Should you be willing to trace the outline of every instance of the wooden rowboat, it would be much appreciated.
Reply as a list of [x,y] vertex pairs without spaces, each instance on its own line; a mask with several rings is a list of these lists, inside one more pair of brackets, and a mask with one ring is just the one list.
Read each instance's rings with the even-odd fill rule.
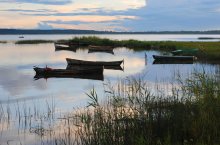
[[199,50],[200,49],[187,49],[185,50],[180,49],[170,52],[174,55],[187,55],[192,56],[197,54]]
[[113,50],[115,48],[112,46],[99,46],[93,45],[89,45],[88,47],[95,50]]
[[55,44],[55,51],[59,51],[63,50],[76,52],[76,51],[79,47],[78,46],[74,46],[62,45]]
[[107,61],[109,62],[103,61],[90,61],[80,60],[68,58],[66,58],[67,63],[70,65],[78,65],[93,66],[105,66],[103,67],[110,66],[120,66],[124,60],[118,61]]
[[173,56],[159,55],[153,55],[153,58],[156,60],[160,60],[173,61],[177,60],[181,61],[179,60],[186,61],[188,60],[189,62],[191,60],[192,61],[198,59],[194,56]]
[[87,43],[77,42],[61,41],[56,42],[54,43],[58,45],[62,45],[75,46],[88,46],[88,44]]
[[89,53],[94,53],[98,52],[103,53],[109,53],[114,55],[114,51],[110,49],[111,50],[104,50],[90,49],[89,47],[88,52]]
[[89,45],[89,49],[88,53],[101,52],[105,53],[109,53],[114,54],[113,49],[115,48],[112,46],[99,46]]

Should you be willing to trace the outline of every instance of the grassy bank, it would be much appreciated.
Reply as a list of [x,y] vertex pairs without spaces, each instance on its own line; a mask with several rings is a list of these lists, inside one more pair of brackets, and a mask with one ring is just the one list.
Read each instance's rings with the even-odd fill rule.
[[52,43],[55,41],[49,40],[18,40],[20,41],[16,41],[15,44],[34,44],[47,43]]
[[102,46],[102,45],[106,46],[106,45],[110,46],[121,47],[127,47],[138,51],[139,50],[157,50],[170,51],[178,49],[188,49],[197,48],[200,50],[198,54],[197,54],[200,59],[217,60],[219,60],[220,62],[220,42],[188,42],[168,41],[149,41],[129,40],[120,40],[122,41],[117,40],[113,40],[104,38],[92,37],[76,37],[68,41],[73,42],[92,45],[98,45]]
[[[120,82],[117,86],[110,86],[108,90],[107,89],[109,99],[104,105],[100,102],[97,95],[93,89],[88,95],[91,100],[88,105],[93,107],[93,109],[89,108],[85,111],[80,113],[71,119],[71,117],[67,117],[68,119],[69,126],[76,125],[78,129],[76,133],[76,137],[82,145],[162,145],[207,145],[205,144],[214,145],[219,144],[220,140],[220,82],[214,77],[199,73],[196,73],[187,80],[178,82],[182,86],[178,89],[174,89],[172,95],[168,96],[160,95],[155,95],[149,91],[144,81],[140,79],[135,79],[131,78]],[[66,140],[64,139],[60,139],[57,142]],[[76,121],[76,117],[78,117],[78,121]]]
[[[189,42],[169,41],[149,41],[129,40],[113,40],[104,38],[92,37],[74,37],[73,39],[67,40],[60,40],[61,42],[65,42],[74,44],[75,43],[76,45],[79,44],[83,46],[94,45],[104,46],[125,47],[136,50],[137,51],[148,50],[152,50],[165,51],[169,52],[173,50],[180,49],[184,49],[182,50],[195,48],[199,49],[199,53],[198,51],[197,56],[200,60],[219,61],[220,61],[220,42]],[[50,43],[54,41],[46,40],[20,40],[22,41],[17,41],[16,44],[31,44],[46,43]]]

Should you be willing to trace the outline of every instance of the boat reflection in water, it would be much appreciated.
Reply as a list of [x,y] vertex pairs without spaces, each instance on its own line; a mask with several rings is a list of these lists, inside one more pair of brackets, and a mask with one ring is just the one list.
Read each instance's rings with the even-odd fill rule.
[[[87,65],[89,66],[85,65],[74,65],[68,64],[66,68],[67,69],[75,69],[83,67],[88,68],[100,68],[100,66],[99,65],[95,66]],[[105,69],[117,70],[124,71],[124,67],[123,69],[120,65],[114,66],[115,65],[111,66],[104,66],[104,70]]]
[[103,67],[89,68],[81,67],[81,68],[67,69],[52,69],[47,67],[45,68],[34,67],[36,74],[34,77],[35,81],[36,80],[43,78],[45,79],[52,78],[77,78],[84,79],[99,80],[103,81],[104,79],[103,71],[104,71]]
[[155,60],[154,59],[153,64],[193,64],[194,61],[192,60]]

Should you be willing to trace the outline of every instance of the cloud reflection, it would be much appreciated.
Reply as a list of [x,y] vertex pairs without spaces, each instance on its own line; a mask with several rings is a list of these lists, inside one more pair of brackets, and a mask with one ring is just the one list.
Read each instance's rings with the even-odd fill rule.
[[[0,67],[0,86],[10,94],[10,96],[14,96],[22,94],[25,91],[29,90],[29,89],[33,84],[33,76],[28,75],[24,74],[16,69],[17,68],[4,67]],[[37,82],[39,83],[34,83],[34,87],[38,88],[36,89],[45,90],[47,88],[46,84],[43,82]],[[2,95],[1,97],[3,97]]]

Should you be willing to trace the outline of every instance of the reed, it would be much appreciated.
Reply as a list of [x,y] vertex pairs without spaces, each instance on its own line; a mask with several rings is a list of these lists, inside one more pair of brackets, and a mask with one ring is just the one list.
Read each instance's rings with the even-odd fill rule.
[[131,40],[133,39],[127,40],[120,40],[122,41],[117,40],[113,40],[105,38],[101,38],[92,36],[88,37],[73,37],[75,38],[68,40],[71,42],[88,44],[89,45],[111,46],[118,47],[125,47],[136,50],[136,51],[151,50],[167,51],[168,52],[172,50],[181,49],[185,50],[186,49],[190,49],[195,48],[199,49],[199,54],[198,52],[197,57],[200,57],[200,59],[205,59],[219,61],[220,59],[220,43],[218,42],[189,42],[169,41],[147,41]]
[[7,41],[0,41],[0,43],[7,43]]
[[49,40],[18,40],[20,41],[16,41],[15,44],[34,44],[47,43],[52,43],[55,41]]
[[117,145],[134,145],[157,145],[161,144],[165,145],[176,144],[182,144],[186,145],[190,144],[194,144],[198,145],[203,144],[218,144],[220,141],[220,111],[220,82],[215,77],[202,73],[195,73],[190,77],[182,82],[181,78],[178,82],[181,87],[173,89],[173,94],[169,96],[160,95],[151,93],[147,86],[147,83],[140,79],[136,79],[132,78],[123,80],[116,86],[109,86],[106,91],[108,94],[108,101],[102,106],[98,99],[94,89],[88,95],[91,100],[89,103],[89,108],[83,113],[78,114],[80,122],[78,122],[77,138],[82,145],[108,145],[112,144]]

